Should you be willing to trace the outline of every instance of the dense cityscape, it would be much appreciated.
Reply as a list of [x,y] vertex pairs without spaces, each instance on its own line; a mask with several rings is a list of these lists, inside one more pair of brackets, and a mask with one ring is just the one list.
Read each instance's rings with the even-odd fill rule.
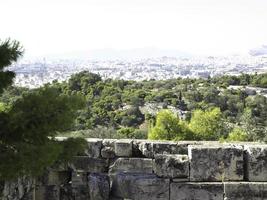
[[171,78],[183,77],[198,78],[200,77],[205,78],[223,75],[227,74],[232,75],[238,75],[242,73],[262,73],[267,72],[267,55],[254,56],[250,55],[244,56],[239,56],[220,57],[194,57],[186,58],[164,57],[133,60],[101,60],[69,59],[64,60],[62,59],[55,60],[45,58],[37,60],[23,60],[11,66],[9,69],[16,72],[15,85],[33,88],[37,87],[54,80],[61,82],[68,79],[71,75],[84,70],[99,74],[105,79],[109,78],[114,79],[136,80],[136,81],[153,79],[158,80],[173,79]]

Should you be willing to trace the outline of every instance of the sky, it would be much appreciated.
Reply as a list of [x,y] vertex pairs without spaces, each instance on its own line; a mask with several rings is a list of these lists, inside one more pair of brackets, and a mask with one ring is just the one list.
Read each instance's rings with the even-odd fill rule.
[[267,43],[267,0],[0,0],[0,39],[10,38],[18,40],[23,44],[27,56],[41,56],[76,51],[82,51],[100,49],[114,49],[119,50],[141,48],[173,49],[197,55],[222,55],[247,53],[249,49],[261,46]]

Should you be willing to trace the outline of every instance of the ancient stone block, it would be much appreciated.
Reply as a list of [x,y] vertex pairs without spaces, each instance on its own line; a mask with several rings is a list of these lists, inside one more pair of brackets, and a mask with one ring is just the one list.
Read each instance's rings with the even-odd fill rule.
[[69,182],[71,178],[71,173],[68,171],[59,171],[49,170],[40,178],[40,182],[44,185],[58,185],[65,184]]
[[59,200],[60,198],[60,191],[59,186],[55,186],[51,185],[52,186],[41,186],[36,188],[35,191],[35,200]]
[[153,162],[153,169],[157,176],[161,177],[172,178],[187,178],[189,175],[189,160],[187,155],[178,155],[162,154],[163,155],[157,154],[159,155],[155,155],[155,158]]
[[80,200],[89,199],[89,190],[87,182],[87,173],[85,172],[77,172],[73,171],[72,173],[71,186],[71,194],[74,199]]
[[119,139],[103,139],[102,144],[104,147],[112,147],[114,150],[115,146],[115,142]]
[[87,185],[87,173],[83,172],[77,172],[73,171],[71,174],[71,180],[70,182],[72,187],[78,187],[83,185]]
[[237,181],[239,180],[243,180],[244,175],[243,162],[243,146],[225,145],[216,145],[212,146],[200,145],[193,145],[189,147],[190,172],[190,181],[226,181],[233,180]]
[[184,147],[185,145],[187,148],[187,144],[180,144],[179,146],[177,142],[166,141],[162,142],[158,141],[156,143],[156,141],[152,143],[152,147],[154,156],[157,154],[185,154],[187,153]]
[[139,141],[136,141],[136,144],[143,156],[147,157],[148,158],[153,158],[154,154],[153,155],[152,143],[151,141],[143,140]]
[[95,200],[109,200],[110,189],[110,185],[109,176],[104,174],[92,173],[88,175],[88,181],[89,193],[90,199]]
[[186,182],[188,183],[171,183],[170,186],[170,200],[222,200],[224,199],[224,195],[223,184],[221,183],[208,183],[204,182],[200,183],[192,183]]
[[110,199],[108,200],[126,200],[124,198],[116,197],[110,197]]
[[225,186],[225,196],[227,200],[266,200],[267,198],[267,183],[253,182],[226,182],[224,188]]
[[115,177],[113,181],[112,188],[112,192],[113,196],[122,198],[126,199],[137,200],[165,200],[169,199],[169,179],[167,179],[159,178],[152,174],[140,174],[124,173],[120,173],[115,176]]
[[78,200],[86,200],[90,199],[89,194],[89,189],[87,185],[82,185],[78,187],[72,187],[72,192],[71,190],[72,196],[73,197],[69,199]]
[[69,184],[65,184],[60,186],[60,200],[73,200],[74,198],[72,192],[72,187],[70,182]]
[[244,148],[246,152],[246,163],[247,167],[246,172],[246,176],[249,181],[266,181],[267,183],[267,145],[245,145]]
[[73,160],[71,164],[70,163],[70,168],[75,171],[93,172],[97,172],[102,173],[100,172],[104,173],[108,171],[108,162],[106,159],[96,158],[92,158],[85,156],[75,156]]
[[104,139],[102,143],[103,144],[103,148],[101,150],[101,156],[104,158],[114,158],[115,156],[115,141],[116,143],[117,139]]
[[115,152],[113,148],[111,147],[103,147],[101,150],[101,156],[104,158],[109,158],[107,159],[115,158]]
[[110,166],[109,171],[110,175],[111,174],[119,172],[123,172],[140,173],[151,173],[153,172],[152,163],[152,159],[146,158],[119,158]]
[[91,139],[85,139],[87,140],[88,146],[86,150],[85,151],[86,155],[87,155],[92,158],[97,158],[101,157],[102,139],[101,141],[101,139],[91,138],[93,139],[89,138]]
[[115,143],[115,155],[118,157],[131,157],[132,155],[132,149],[133,141],[131,140],[123,139],[125,140],[121,139],[123,140],[117,140]]
[[23,197],[25,197],[25,200],[26,200],[26,196],[31,196],[31,191],[34,186],[33,181],[31,178],[25,176],[17,179],[18,180],[8,181],[4,182],[0,181],[0,199],[7,200],[19,200]]
[[150,158],[154,158],[155,155],[160,154],[188,154],[188,145],[197,144],[198,144],[198,142],[192,141],[181,141],[177,142],[167,141],[154,141],[142,140],[138,140],[134,142],[137,144],[140,151],[143,155],[144,156]]

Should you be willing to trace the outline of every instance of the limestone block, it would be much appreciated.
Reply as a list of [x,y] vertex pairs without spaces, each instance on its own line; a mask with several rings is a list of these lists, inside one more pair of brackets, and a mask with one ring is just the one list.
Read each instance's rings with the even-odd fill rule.
[[60,193],[59,186],[55,186],[51,185],[52,186],[41,186],[36,188],[35,191],[35,200],[59,200],[60,198]]
[[103,147],[110,147],[114,149],[115,147],[115,142],[119,140],[117,139],[103,139],[102,143]]
[[243,180],[244,175],[243,162],[244,164],[243,157],[243,147],[238,145],[234,146],[235,145],[216,145],[212,146],[200,145],[190,145],[188,151],[189,149],[190,171],[190,181],[229,181],[233,180],[237,181],[239,180]]
[[122,140],[117,140],[115,143],[115,155],[118,157],[131,157],[132,155],[132,150],[133,142],[132,140],[124,139],[120,139]]
[[110,159],[115,158],[115,152],[113,148],[111,147],[103,147],[101,150],[101,155],[103,158],[107,158]]
[[0,181],[0,199],[7,200],[20,200],[24,196],[26,200],[26,196],[31,196],[31,191],[34,186],[33,180],[31,178],[24,176],[12,181],[8,181],[4,182]]
[[72,187],[70,182],[69,184],[65,184],[60,186],[60,200],[70,200],[74,199],[72,192]]
[[267,198],[267,183],[255,182],[226,182],[224,188],[225,186],[225,194],[226,200],[266,200]]
[[138,144],[139,149],[143,156],[150,158],[154,158],[155,155],[160,154],[188,154],[188,145],[197,144],[198,144],[198,142],[192,141],[181,141],[177,142],[167,141],[156,141],[142,140],[138,140],[134,143]]
[[182,155],[176,154],[178,155],[162,154],[163,155],[157,154],[159,155],[155,155],[155,158],[153,162],[153,169],[157,176],[161,177],[172,178],[188,178],[189,174],[189,160],[187,155]]
[[104,139],[102,143],[103,147],[101,150],[101,156],[104,158],[114,158],[115,156],[115,142],[118,140],[116,139]]
[[104,174],[92,173],[88,175],[88,181],[89,193],[90,199],[95,200],[109,200],[110,189],[110,185],[109,176]]
[[87,185],[82,185],[78,187],[72,187],[72,192],[71,190],[72,196],[73,197],[68,199],[79,200],[86,200],[90,199],[89,194],[89,189]]
[[97,158],[101,157],[102,140],[103,139],[90,138],[91,139],[86,139],[88,144],[88,146],[85,151],[86,155],[87,155],[92,158]]
[[246,152],[246,162],[247,167],[246,176],[249,181],[263,181],[267,182],[267,145],[245,145],[244,148]]
[[188,154],[188,146],[190,145],[199,144],[199,142],[193,141],[181,141],[177,142],[167,141],[162,142],[160,141],[154,141],[153,144],[153,153],[154,155],[159,154]]
[[164,142],[157,141],[156,143],[156,141],[152,143],[153,154],[154,156],[158,154],[179,154],[184,152],[181,152],[181,150],[180,146],[177,145],[177,142],[164,141]]
[[85,172],[74,172],[73,170],[72,174],[71,185],[71,196],[76,200],[76,199],[79,200],[89,199],[89,189],[87,183],[87,173]]
[[148,158],[153,158],[153,155],[152,142],[147,140],[143,140],[139,141],[136,141],[136,144],[142,154],[143,155]]
[[125,200],[125,199],[117,197],[110,197],[110,199],[108,200]]
[[137,200],[165,200],[169,199],[169,179],[164,179],[156,177],[156,175],[150,174],[142,174],[124,173],[120,173],[115,176],[115,177],[113,181],[112,188],[112,192],[113,196],[122,198],[126,199]]
[[71,180],[70,182],[72,187],[79,187],[83,185],[87,185],[87,174],[84,172],[77,172],[73,171],[71,174]]
[[109,171],[110,174],[121,172],[142,173],[148,173],[148,174],[153,172],[152,161],[152,159],[146,158],[119,158],[113,163],[114,164],[110,166]]
[[205,182],[197,183],[192,183],[189,182],[185,183],[171,183],[170,186],[170,200],[223,200],[224,196],[223,184],[221,183],[209,183]]
[[70,163],[70,168],[75,171],[91,172],[95,172],[104,173],[108,171],[108,160],[100,158],[92,158],[85,156],[75,156],[73,160],[71,164]]
[[65,184],[69,182],[71,178],[71,173],[68,171],[59,171],[49,170],[40,178],[40,182],[44,185],[58,185]]

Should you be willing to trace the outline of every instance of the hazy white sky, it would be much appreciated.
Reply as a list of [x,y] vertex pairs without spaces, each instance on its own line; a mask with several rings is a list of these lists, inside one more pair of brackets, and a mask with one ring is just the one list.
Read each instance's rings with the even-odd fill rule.
[[196,54],[222,54],[243,53],[247,52],[249,48],[257,47],[267,43],[267,0],[0,0],[0,38],[3,39],[7,37],[21,41],[25,48],[28,55],[42,55],[82,50],[107,48],[122,49],[153,47],[168,49],[175,49]]

